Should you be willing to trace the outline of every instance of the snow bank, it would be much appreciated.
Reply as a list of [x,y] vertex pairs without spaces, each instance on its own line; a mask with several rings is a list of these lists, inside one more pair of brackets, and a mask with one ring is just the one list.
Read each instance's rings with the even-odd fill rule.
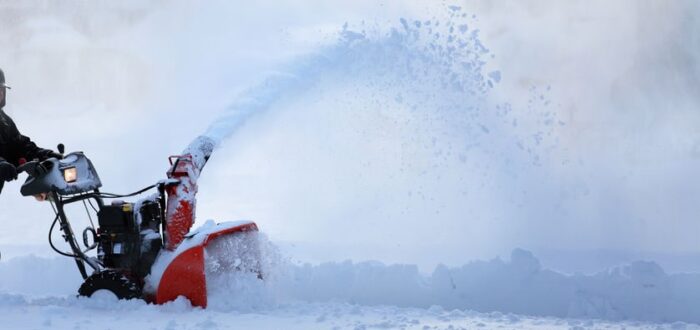
[[[212,276],[208,272],[209,309],[222,312],[246,312],[279,308],[291,302],[326,303],[347,303],[367,306],[388,305],[403,307],[430,308],[435,305],[448,310],[466,310],[568,318],[700,323],[700,314],[696,308],[700,303],[700,274],[667,274],[654,262],[640,261],[606,270],[593,275],[566,275],[545,269],[530,252],[518,249],[514,250],[509,260],[476,261],[459,267],[438,266],[430,275],[421,274],[415,265],[387,265],[372,261],[356,263],[349,261],[333,263],[294,265],[285,262],[267,240],[261,239],[265,283],[249,273],[226,276]],[[79,274],[70,260],[66,258],[48,259],[29,256],[0,262],[0,306],[23,304],[32,299],[49,296],[61,297],[74,296],[81,281]],[[172,308],[190,308],[179,303]],[[99,305],[106,302],[93,302]]]
[[[8,292],[15,294],[19,294],[29,297],[60,296],[75,294],[82,281],[81,277],[74,262],[70,259],[66,258],[46,258],[30,255],[14,258],[0,262],[0,294]],[[7,297],[1,297],[0,301],[4,301]]]
[[459,267],[438,266],[430,276],[421,275],[415,265],[386,265],[376,262],[353,263],[349,261],[316,265],[305,265],[291,267],[282,287],[289,298],[311,301],[341,301],[367,305],[393,305],[407,307],[427,307],[437,305],[450,309],[465,309],[486,312],[494,311],[530,315],[575,318],[595,318],[613,320],[637,320],[659,322],[683,321],[699,323],[700,315],[696,307],[700,302],[700,274],[667,274],[655,263],[641,261],[607,270],[591,276],[579,275],[570,276],[542,268],[538,260],[529,251],[515,249],[508,263],[499,259],[475,262]]

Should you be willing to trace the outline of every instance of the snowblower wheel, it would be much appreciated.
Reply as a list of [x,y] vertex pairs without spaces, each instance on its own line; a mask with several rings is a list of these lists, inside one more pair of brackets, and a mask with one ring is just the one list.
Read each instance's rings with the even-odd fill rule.
[[138,285],[119,272],[107,270],[92,275],[86,279],[79,289],[78,292],[80,296],[91,297],[96,291],[105,290],[112,292],[119,300],[123,299],[127,300],[137,298],[141,298],[141,291]]

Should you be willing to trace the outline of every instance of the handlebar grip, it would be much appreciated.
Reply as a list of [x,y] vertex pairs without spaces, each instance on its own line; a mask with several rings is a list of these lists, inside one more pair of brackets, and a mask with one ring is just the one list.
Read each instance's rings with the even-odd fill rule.
[[38,165],[39,162],[38,161],[34,161],[26,162],[26,161],[23,163],[16,169],[18,174],[21,173],[26,172],[32,174],[29,172],[32,172],[34,168]]

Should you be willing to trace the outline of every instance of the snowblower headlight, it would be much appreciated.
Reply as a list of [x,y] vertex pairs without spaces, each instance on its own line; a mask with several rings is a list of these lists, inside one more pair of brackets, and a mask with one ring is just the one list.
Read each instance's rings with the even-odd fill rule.
[[77,169],[74,167],[71,167],[63,169],[63,175],[66,182],[69,183],[75,182],[77,179]]

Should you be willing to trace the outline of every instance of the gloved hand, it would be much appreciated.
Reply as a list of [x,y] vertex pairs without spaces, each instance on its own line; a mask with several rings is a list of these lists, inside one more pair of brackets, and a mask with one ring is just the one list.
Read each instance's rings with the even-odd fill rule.
[[5,181],[9,181],[17,179],[17,171],[14,165],[13,165],[6,161],[0,161],[0,180]]
[[38,153],[39,159],[42,161],[51,158],[62,159],[63,157],[62,155],[49,149],[43,149]]

